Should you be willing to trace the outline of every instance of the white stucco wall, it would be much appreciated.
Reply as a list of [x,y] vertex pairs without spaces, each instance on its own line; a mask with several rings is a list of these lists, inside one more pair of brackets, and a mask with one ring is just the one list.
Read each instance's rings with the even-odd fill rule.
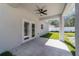
[[[0,53],[6,50],[8,50],[18,46],[19,45],[23,43],[22,39],[23,41],[22,37],[23,38],[22,36],[23,32],[22,29],[23,31],[22,27],[23,29],[22,24],[23,19],[28,20],[31,24],[33,21],[36,25],[36,30],[35,28],[36,32],[36,37],[40,31],[39,21],[37,17],[36,17],[32,14],[26,10],[19,8],[14,8],[6,4],[0,4]],[[42,32],[42,33],[46,33],[44,32],[47,31],[47,29],[45,29],[46,30]],[[31,33],[30,36],[31,38]],[[31,28],[30,29],[31,31]]]
[[[44,21],[40,21],[39,26],[40,26],[39,29],[39,34],[40,36],[45,34],[49,32],[48,31],[49,27],[48,28],[48,23]],[[41,29],[41,24],[43,24],[43,29]]]

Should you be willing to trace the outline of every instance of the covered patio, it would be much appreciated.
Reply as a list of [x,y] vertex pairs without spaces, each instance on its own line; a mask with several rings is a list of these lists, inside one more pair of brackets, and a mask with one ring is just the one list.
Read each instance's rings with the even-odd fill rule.
[[[1,42],[0,40],[2,46],[4,42],[6,42],[3,47],[1,46],[2,48],[0,51],[3,51],[7,49],[8,50],[11,52],[12,52],[13,55],[20,56],[72,56],[72,55],[67,46],[64,42],[64,16],[66,16],[69,11],[72,10],[72,9],[74,5],[75,4],[68,3],[70,4],[62,3],[49,3],[51,4],[47,3],[28,3],[30,4],[26,3],[19,3],[13,4],[15,3],[11,4],[12,3],[8,4],[4,4],[2,5],[1,3],[1,6],[3,6],[1,10],[2,13],[2,11],[4,12],[3,16],[1,16],[1,17],[5,16],[3,19],[6,17],[8,21],[7,22],[8,22],[9,21],[7,17],[6,16],[8,13],[10,15],[8,16],[9,18],[11,13],[11,17],[10,21],[13,23],[9,23],[11,24],[6,23],[7,24],[6,27],[7,27],[9,26],[8,25],[12,25],[10,26],[14,29],[10,29],[10,32],[10,34],[8,30],[7,32],[6,30],[5,33],[8,33],[9,33],[9,35],[8,37],[7,34],[6,35],[4,34],[0,34],[2,35],[1,39],[5,39],[2,41]],[[49,32],[48,29],[48,24],[46,20],[50,19],[52,18],[58,18],[59,20],[59,35],[60,33],[59,38],[59,40],[54,40],[46,38],[40,37],[41,36]],[[46,9],[45,12],[47,9],[47,14],[46,14],[42,12],[42,13],[46,15],[42,15],[38,13],[36,13],[37,8],[42,8]],[[8,38],[10,43],[9,45],[8,41]],[[4,27],[3,27],[4,30],[6,28]],[[0,32],[4,32],[3,30]],[[4,23],[6,22],[5,21],[3,21]],[[6,7],[7,11],[5,9]],[[7,31],[8,29],[10,28],[7,28]],[[40,11],[39,9],[38,11]],[[26,27],[25,25],[26,23]],[[12,32],[12,36],[11,34]],[[6,41],[4,40],[6,39]],[[8,45],[6,45],[7,43]],[[5,10],[2,10],[3,9]],[[2,24],[3,26],[3,23]],[[44,26],[41,26],[42,25]],[[27,28],[24,28],[25,27]]]
[[[72,55],[69,50],[65,43],[64,42],[64,17],[68,12],[69,11],[74,7],[71,7],[75,4],[67,4],[63,3],[65,4],[20,4],[22,5],[18,4],[16,5],[19,7],[24,6],[22,8],[26,9],[26,7],[28,11],[29,10],[32,14],[35,6],[36,5],[40,6],[40,8],[43,6],[47,6],[43,8],[47,8],[48,12],[49,13],[45,16],[42,16],[34,14],[35,15],[39,18],[40,21],[45,21],[52,18],[59,18],[60,21],[59,24],[60,29],[59,32],[60,33],[59,40],[53,40],[45,38],[40,37],[36,38],[35,39],[28,42],[26,42],[17,47],[12,49],[11,52],[15,55],[20,55],[35,56],[72,56]],[[15,6],[17,6],[13,4],[9,4],[14,7]]]

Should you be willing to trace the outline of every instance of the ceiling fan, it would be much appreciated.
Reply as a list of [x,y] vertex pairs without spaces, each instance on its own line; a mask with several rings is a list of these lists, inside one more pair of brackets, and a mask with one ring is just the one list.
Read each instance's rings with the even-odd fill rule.
[[47,9],[43,9],[46,7],[44,6],[40,8],[39,6],[35,6],[37,7],[36,12],[36,14],[39,14],[40,16],[47,15]]

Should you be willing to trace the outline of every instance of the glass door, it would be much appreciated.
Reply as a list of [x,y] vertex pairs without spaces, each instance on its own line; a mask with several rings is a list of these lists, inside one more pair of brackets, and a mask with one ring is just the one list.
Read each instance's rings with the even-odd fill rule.
[[35,35],[35,24],[32,24],[32,37],[36,36]]

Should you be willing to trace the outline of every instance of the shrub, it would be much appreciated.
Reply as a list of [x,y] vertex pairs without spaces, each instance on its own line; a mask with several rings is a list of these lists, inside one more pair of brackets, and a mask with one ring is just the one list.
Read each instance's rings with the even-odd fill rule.
[[13,54],[11,52],[7,51],[3,52],[0,54],[0,56],[13,56]]

